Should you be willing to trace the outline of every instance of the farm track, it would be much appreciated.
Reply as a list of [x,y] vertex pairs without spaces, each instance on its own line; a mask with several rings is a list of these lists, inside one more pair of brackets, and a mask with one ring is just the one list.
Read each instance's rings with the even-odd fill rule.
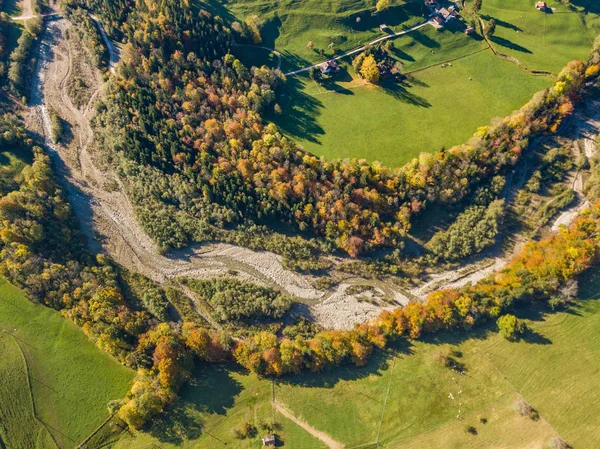
[[344,53],[328,59],[320,63],[307,67],[286,73],[285,76],[291,76],[306,72],[312,69],[320,66],[323,62],[332,61],[337,61],[352,55],[362,52],[368,47],[385,41],[397,37],[405,35],[431,24],[429,20],[428,20],[410,28],[399,32],[398,32],[380,37],[364,45]]
[[[71,49],[64,35],[70,23],[61,17],[50,17],[42,36],[30,99],[36,123],[33,128],[38,129],[60,176],[64,181],[68,197],[87,237],[94,250],[105,252],[120,264],[165,285],[176,284],[179,277],[202,279],[221,276],[233,277],[280,289],[298,298],[307,304],[298,307],[298,313],[308,316],[328,328],[347,328],[376,316],[381,311],[425,297],[427,293],[436,289],[462,286],[470,282],[475,282],[505,266],[512,254],[500,256],[430,276],[427,283],[406,293],[390,281],[375,281],[357,276],[343,281],[333,289],[323,290],[314,287],[312,277],[285,270],[280,256],[267,252],[258,252],[227,244],[214,244],[199,246],[162,255],[158,252],[154,243],[137,222],[133,207],[120,180],[113,174],[99,167],[88,150],[94,135],[89,120],[93,110],[93,103],[99,94],[102,84],[95,90],[83,111],[73,105],[66,88],[70,76],[72,60]],[[53,108],[69,123],[74,137],[70,144],[56,146],[51,140],[49,107]],[[593,148],[593,138],[598,132],[598,108],[594,108],[593,114],[580,118],[572,140],[585,139],[587,148]],[[371,304],[358,294],[346,292],[351,285],[372,285],[378,293],[392,300],[388,303]],[[575,218],[578,204],[563,212],[559,218],[562,224],[567,224]],[[117,47],[111,43],[108,47],[110,53],[111,71],[115,72],[119,56]],[[526,181],[525,175],[513,187],[514,192]],[[105,40],[110,42],[100,23],[94,18]],[[189,292],[183,292],[196,304],[198,300]],[[203,314],[209,322],[213,321],[206,310]]]
[[344,449],[345,446],[340,443],[336,441],[324,432],[318,430],[298,418],[291,412],[281,404],[275,401],[273,404],[274,408],[285,417],[293,422],[302,428],[314,437],[326,444],[328,448],[333,449]]

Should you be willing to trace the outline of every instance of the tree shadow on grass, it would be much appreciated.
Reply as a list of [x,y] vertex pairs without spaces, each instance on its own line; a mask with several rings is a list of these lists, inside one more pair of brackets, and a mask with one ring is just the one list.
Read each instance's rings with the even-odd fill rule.
[[407,78],[402,82],[392,79],[388,79],[381,82],[381,87],[385,93],[400,101],[416,106],[426,108],[430,108],[432,105],[427,99],[411,92],[410,89],[414,85],[419,85],[423,87],[427,86],[426,84],[413,78]]
[[410,35],[415,41],[426,47],[431,48],[438,48],[441,46],[439,42],[436,41],[420,31],[421,30],[414,30]]
[[600,3],[596,0],[570,0],[570,3],[576,7],[583,8],[587,13],[600,14]]
[[341,381],[353,381],[375,375],[380,376],[389,368],[392,358],[400,354],[409,355],[413,353],[411,341],[401,339],[394,343],[384,350],[378,350],[374,351],[367,364],[361,367],[357,367],[350,363],[337,367],[329,369],[319,373],[304,372],[298,375],[284,376],[276,381],[280,384],[292,386],[298,386],[306,388],[332,388]]
[[315,97],[304,92],[303,89],[307,83],[314,82],[306,77],[293,76],[288,78],[285,91],[280,100],[280,104],[283,110],[283,115],[269,117],[273,122],[286,133],[294,137],[300,138],[315,143],[320,143],[319,137],[325,133],[323,129],[317,122],[317,118],[320,114],[320,110],[323,106],[322,102]]
[[218,0],[202,0],[204,1],[198,5],[203,9],[205,9],[213,15],[221,17],[224,20],[229,23],[236,21],[236,18],[226,6],[226,2],[222,2]]
[[524,53],[532,54],[532,52],[528,49],[513,42],[507,39],[500,37],[496,36],[492,36],[490,39],[494,44],[507,48]]
[[280,35],[280,27],[283,25],[279,17],[275,16],[264,23],[261,29],[261,34],[263,41],[261,45],[271,48],[275,48],[275,44],[277,39]]
[[528,327],[525,331],[520,337],[520,339],[530,344],[542,345],[546,345],[553,344],[551,340],[532,329]]
[[497,25],[502,27],[521,32],[523,30],[522,29],[515,25],[509,22],[504,21],[495,17],[494,17],[487,15],[481,15],[481,16],[485,21],[489,21],[492,19],[494,19]]
[[163,442],[179,443],[185,440],[191,440],[199,438],[202,433],[202,427],[205,414],[212,414],[225,415],[229,409],[235,405],[235,397],[242,392],[242,385],[230,375],[236,368],[232,365],[199,364],[194,370],[192,378],[182,389],[179,394],[180,398],[170,405],[167,409],[151,422],[148,431],[156,438]]
[[[312,65],[312,63],[296,54],[290,52],[286,50],[281,52],[282,62],[282,69],[281,69],[284,73],[292,71],[301,69],[308,66]],[[288,77],[288,81],[290,81],[290,77]]]

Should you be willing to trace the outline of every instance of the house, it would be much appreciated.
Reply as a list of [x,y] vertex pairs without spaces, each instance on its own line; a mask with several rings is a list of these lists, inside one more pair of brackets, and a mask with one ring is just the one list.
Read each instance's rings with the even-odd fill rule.
[[269,435],[264,438],[262,438],[263,447],[264,446],[275,446],[276,444],[276,439],[275,435]]
[[536,9],[538,9],[540,11],[545,11],[549,8],[548,7],[547,3],[542,1],[538,1],[536,4]]
[[329,60],[319,65],[320,70],[323,75],[330,75],[336,73],[340,71],[340,67],[339,66],[335,60]]
[[437,16],[433,17],[433,22],[439,26],[439,27],[443,27],[443,26],[445,22],[444,18],[440,15],[435,15]]
[[444,22],[447,22],[458,17],[458,14],[455,8],[451,7],[450,9],[442,8],[438,10],[438,15],[442,17],[444,20]]
[[465,29],[465,34],[467,35],[471,35],[475,33],[475,28],[471,26],[470,26]]
[[381,24],[380,26],[380,30],[386,32],[384,31],[389,30],[389,27],[385,24]]

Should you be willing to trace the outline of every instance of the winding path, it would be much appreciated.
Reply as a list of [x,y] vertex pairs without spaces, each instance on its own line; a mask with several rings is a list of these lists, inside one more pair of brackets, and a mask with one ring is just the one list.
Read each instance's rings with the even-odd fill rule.
[[114,74],[117,65],[120,59],[120,49],[112,41],[107,35],[99,19],[94,15],[90,13],[90,18],[94,21],[98,28],[101,34],[103,40],[109,52],[109,63],[110,71]]
[[424,27],[431,23],[429,20],[426,21],[406,30],[383,36],[372,41],[362,46],[339,55],[317,64],[307,67],[286,73],[285,72],[285,76],[291,76],[306,72],[312,69],[320,66],[323,62],[332,61],[336,61],[355,54],[359,53],[363,51],[368,47],[379,43],[389,39],[408,34],[419,29]]

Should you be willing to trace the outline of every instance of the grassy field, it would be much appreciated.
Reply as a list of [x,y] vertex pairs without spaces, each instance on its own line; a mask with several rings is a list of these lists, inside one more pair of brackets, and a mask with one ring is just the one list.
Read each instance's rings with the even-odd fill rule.
[[[28,301],[17,288],[0,279],[0,345],[8,352],[0,351],[4,357],[10,357],[10,382],[5,381],[5,376],[0,376],[0,415],[9,415],[16,410],[23,416],[13,422],[20,426],[15,429],[9,421],[7,433],[14,432],[38,443],[31,446],[7,445],[7,447],[28,447],[47,448],[47,436],[40,423],[44,425],[61,448],[71,448],[76,446],[108,417],[107,404],[110,400],[122,398],[127,392],[133,377],[133,372],[122,366],[95,347],[78,327],[61,317],[59,313]],[[27,384],[27,371],[29,374],[36,419],[32,416],[31,400],[28,389],[23,389]],[[2,364],[2,370],[6,370],[6,365]]]
[[[123,438],[117,448],[147,448],[154,442],[165,448],[259,447],[258,438],[249,440],[235,440],[231,432],[246,420],[257,423],[275,418],[284,426],[278,433],[288,448],[321,448],[324,444],[290,421],[285,419],[270,405],[273,396],[299,419],[348,448],[406,448],[482,449],[505,448],[545,448],[557,434],[578,449],[592,449],[600,446],[600,403],[597,391],[600,371],[600,268],[582,278],[580,299],[570,311],[548,315],[542,310],[529,310],[521,315],[530,328],[520,342],[508,342],[497,335],[493,326],[465,334],[457,333],[396,347],[388,353],[376,355],[367,366],[359,369],[344,367],[319,375],[308,374],[279,380],[273,388],[272,382],[219,367],[201,367],[193,385],[183,391],[185,399],[174,410],[169,421],[161,421],[150,434]],[[526,400],[540,413],[540,419],[536,420],[521,416],[514,407],[519,400]],[[444,367],[435,358],[440,351],[453,353],[455,359],[462,367],[457,371]]]
[[[468,53],[479,52],[455,61],[448,67],[436,66],[413,74],[413,79],[402,84],[377,87],[369,85],[349,74],[339,75],[336,81],[322,87],[317,85],[306,76],[290,78],[285,96],[280,100],[284,114],[273,119],[287,135],[291,136],[308,151],[328,159],[357,157],[373,161],[377,160],[388,166],[400,166],[423,152],[432,152],[464,142],[481,126],[488,123],[494,117],[506,115],[526,103],[535,92],[551,84],[550,78],[529,75],[512,63],[495,58],[489,51],[480,51],[480,43],[471,41]],[[407,67],[421,68],[425,65],[438,63],[444,48],[440,48],[433,53],[420,44],[400,48],[406,55],[416,55]],[[461,47],[455,46],[450,48],[449,54],[461,54]],[[436,32],[425,29],[423,37]]]
[[529,69],[558,72],[571,60],[585,58],[588,54],[595,38],[600,32],[598,20],[598,8],[580,1],[571,2],[575,5],[586,6],[588,13],[581,14],[566,7],[559,0],[547,1],[548,5],[554,9],[554,13],[543,13],[534,9],[534,2],[524,2],[520,0],[484,0],[480,14],[485,19],[495,18],[498,25],[492,41],[497,50],[515,57],[522,61]]
[[0,366],[0,398],[4,398],[0,407],[0,447],[5,448],[17,447],[46,448],[56,447],[50,433],[42,422],[35,418],[25,358],[16,340],[10,334],[2,332],[0,336],[0,354],[2,354],[2,362]]

